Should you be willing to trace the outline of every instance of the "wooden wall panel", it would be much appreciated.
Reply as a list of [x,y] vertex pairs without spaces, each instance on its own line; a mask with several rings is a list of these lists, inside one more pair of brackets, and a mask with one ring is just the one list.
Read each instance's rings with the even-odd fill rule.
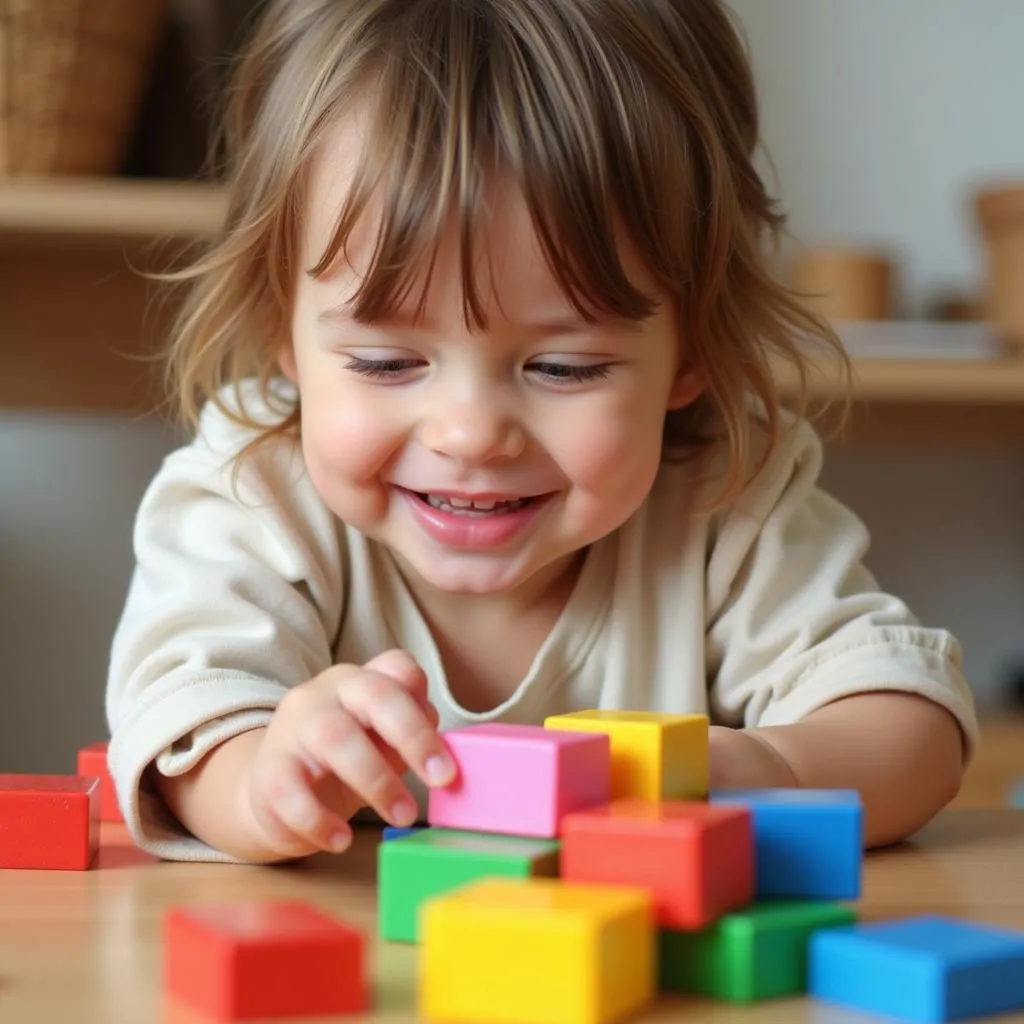
[[139,272],[166,263],[152,247],[132,246],[123,242],[70,239],[56,243],[53,239],[0,246],[0,407],[66,410],[99,410],[137,413],[153,411],[160,403],[159,372],[151,359],[166,333],[171,305],[157,300],[161,290]]

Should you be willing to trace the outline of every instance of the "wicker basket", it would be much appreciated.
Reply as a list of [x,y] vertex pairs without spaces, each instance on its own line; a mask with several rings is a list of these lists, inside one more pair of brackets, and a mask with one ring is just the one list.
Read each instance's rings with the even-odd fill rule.
[[166,0],[0,0],[0,175],[57,174],[111,174],[119,171],[137,116],[149,66],[166,12]]

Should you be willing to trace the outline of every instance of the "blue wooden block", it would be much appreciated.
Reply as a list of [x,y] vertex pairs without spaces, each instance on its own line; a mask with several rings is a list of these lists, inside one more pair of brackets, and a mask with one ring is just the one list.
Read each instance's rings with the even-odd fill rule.
[[932,915],[885,922],[875,922],[821,931],[812,936],[808,950],[808,993],[816,999],[862,1011],[925,1024],[982,1016],[1024,1008],[1024,932],[1013,932]]
[[1017,808],[1024,809],[1024,777],[1015,783],[1011,788],[1009,796],[1009,801],[1010,805]]
[[394,826],[385,826],[382,833],[382,841],[389,841],[419,831],[423,826],[400,827]]
[[863,855],[862,812],[860,796],[856,790],[822,789],[723,789],[711,790],[709,800],[713,803],[739,804],[750,808],[755,842],[756,898],[845,900],[860,898]]

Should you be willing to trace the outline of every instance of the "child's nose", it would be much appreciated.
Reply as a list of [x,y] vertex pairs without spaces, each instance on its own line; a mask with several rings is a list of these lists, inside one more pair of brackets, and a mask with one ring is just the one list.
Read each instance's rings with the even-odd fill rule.
[[420,441],[428,449],[453,460],[470,465],[515,458],[522,452],[525,444],[525,434],[515,417],[491,403],[479,400],[461,400],[456,402],[440,403],[421,421]]

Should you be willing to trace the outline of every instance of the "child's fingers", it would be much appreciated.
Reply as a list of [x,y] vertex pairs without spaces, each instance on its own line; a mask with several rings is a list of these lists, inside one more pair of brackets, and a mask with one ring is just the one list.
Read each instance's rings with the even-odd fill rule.
[[404,776],[409,769],[409,767],[400,754],[392,748],[382,739],[373,732],[368,730],[368,735],[371,741],[394,770],[398,776]]
[[268,843],[279,856],[304,856],[316,850],[342,851],[352,842],[352,830],[346,819],[330,809],[319,799],[311,787],[302,765],[298,759],[281,754],[262,767],[263,779],[262,798],[253,801],[253,811]]
[[392,649],[383,652],[369,661],[363,666],[365,670],[389,676],[395,680],[420,703],[428,704],[428,681],[425,672],[409,653],[400,649]]
[[[417,805],[400,777],[400,771],[367,733],[362,723],[339,702],[322,711],[298,739],[305,757],[325,767],[385,819],[399,826],[411,824],[417,813]],[[355,688],[355,680],[349,680],[344,684],[347,691]],[[397,689],[393,679],[390,684]]]
[[349,679],[363,671],[382,674],[396,680],[422,707],[431,726],[436,729],[441,718],[436,707],[430,702],[428,694],[428,682],[426,674],[412,656],[402,649],[390,649],[372,658],[360,669],[354,666],[337,666],[341,671],[336,680]]
[[424,710],[433,728],[437,728],[439,726],[440,718],[437,708],[431,703],[428,702],[424,704]]
[[436,720],[420,702],[390,677],[370,672],[365,672],[341,683],[338,688],[338,700],[361,723],[373,732],[399,755],[404,763],[415,772],[427,786],[446,786],[455,775],[455,765],[436,727]]

